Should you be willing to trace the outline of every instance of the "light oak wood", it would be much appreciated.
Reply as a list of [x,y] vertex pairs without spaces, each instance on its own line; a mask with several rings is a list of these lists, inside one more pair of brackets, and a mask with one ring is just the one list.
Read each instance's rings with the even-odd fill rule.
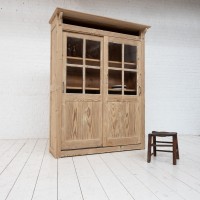
[[62,17],[66,18],[67,19],[72,19],[75,21],[85,22],[88,21],[92,24],[98,23],[99,24],[102,26],[105,26],[118,27],[121,29],[125,29],[131,31],[141,31],[145,29],[146,28],[151,28],[149,27],[151,26],[134,23],[123,21],[118,20],[104,17],[93,15],[88,14],[70,10],[68,10],[60,8],[56,8],[49,22],[51,24],[55,17],[58,13],[62,13]]
[[103,37],[106,36],[120,38],[128,39],[137,41],[141,39],[141,37],[139,36],[124,34],[102,30],[91,28],[81,27],[81,30],[79,26],[67,24],[64,24],[62,25],[63,31],[68,32],[77,33],[86,34],[90,33],[90,35],[99,36]]
[[98,147],[102,145],[102,141],[101,136],[102,133],[101,128],[102,121],[101,120],[101,102],[67,102],[66,100],[64,107],[66,109],[63,109],[64,117],[63,121],[65,122],[64,125],[64,129],[62,135],[62,144],[61,148],[64,149],[72,149],[92,147]]
[[94,154],[105,153],[114,152],[130,150],[137,149],[135,150],[141,149],[142,144],[138,144],[134,145],[124,145],[120,146],[106,147],[93,148],[81,149],[71,150],[67,150],[61,151],[61,157],[70,156],[72,156],[87,155]]
[[[51,26],[51,83],[50,92],[50,145],[49,150],[56,158],[58,157],[127,150],[144,148],[144,41],[145,31],[149,26],[106,18],[82,13],[57,8],[50,20]],[[117,44],[121,45],[121,52],[110,47],[110,44]],[[120,88],[113,88],[117,85],[125,86]],[[117,59],[119,53],[121,56],[121,60]]]

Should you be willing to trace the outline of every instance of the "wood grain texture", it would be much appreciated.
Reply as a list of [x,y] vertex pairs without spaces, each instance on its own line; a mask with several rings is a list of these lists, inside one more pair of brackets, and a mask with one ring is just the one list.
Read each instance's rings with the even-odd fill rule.
[[140,38],[139,36],[124,34],[119,33],[115,32],[111,32],[103,30],[96,29],[84,27],[81,27],[81,30],[79,26],[67,24],[62,24],[63,31],[68,31],[66,32],[71,31],[69,32],[84,34],[88,34],[88,33],[95,36],[104,36],[102,37],[106,36],[119,38],[124,39],[128,39],[137,41],[141,39]]
[[145,30],[141,32],[141,36],[142,40],[140,46],[139,54],[140,68],[139,67],[140,71],[139,73],[140,79],[141,92],[140,99],[140,105],[141,123],[139,124],[140,126],[140,139],[143,146],[142,149],[146,148],[145,147],[145,34],[147,30],[146,28]]
[[100,102],[70,102],[66,101],[63,110],[63,118],[64,128],[62,134],[62,149],[74,149],[79,148],[94,147],[101,146],[102,144],[102,132],[101,128],[102,120],[102,113],[101,111],[102,107],[102,103]]
[[53,150],[57,149],[56,148],[56,105],[57,107],[56,102],[56,29],[54,26],[54,28],[51,32],[51,66],[50,83],[50,89],[51,87],[50,96],[50,148]]
[[107,105],[107,111],[106,109],[107,117],[107,128],[106,132],[107,138],[105,146],[111,146],[131,144],[136,144],[140,143],[140,136],[138,128],[138,123],[140,122],[138,118],[138,111],[137,109],[139,106],[133,102],[108,102]]
[[136,144],[132,145],[126,145],[110,146],[94,148],[75,149],[71,150],[65,150],[61,151],[61,157],[70,156],[76,156],[83,155],[96,154],[103,153],[118,152],[123,151],[136,150],[141,149],[141,144]]
[[49,23],[53,23],[52,22],[56,15],[57,15],[62,12],[63,13],[63,17],[68,18],[82,22],[88,22],[92,24],[99,24],[102,26],[118,27],[122,29],[133,31],[140,31],[151,27],[147,25],[145,25],[134,23],[128,22],[114,19],[100,16],[88,14],[70,10],[60,8],[56,8],[50,20],[49,19]]

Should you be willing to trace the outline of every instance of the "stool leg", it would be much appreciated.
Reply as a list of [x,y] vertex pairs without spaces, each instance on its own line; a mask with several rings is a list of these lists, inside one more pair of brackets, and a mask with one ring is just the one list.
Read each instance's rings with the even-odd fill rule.
[[177,151],[177,141],[176,136],[173,136],[173,165],[176,165],[176,161]]
[[155,157],[156,155],[156,136],[153,136],[153,153]]
[[179,159],[179,152],[178,141],[178,137],[176,135],[176,139],[177,143],[176,145],[177,149],[176,153],[177,152],[176,158]]
[[147,158],[147,162],[150,163],[151,161],[151,143],[152,135],[150,134],[148,134],[148,147]]

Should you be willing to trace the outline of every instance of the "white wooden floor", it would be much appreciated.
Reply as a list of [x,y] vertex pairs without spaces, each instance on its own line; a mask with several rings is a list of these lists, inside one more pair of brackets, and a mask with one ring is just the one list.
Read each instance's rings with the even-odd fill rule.
[[150,165],[146,161],[146,150],[119,152],[85,156],[63,158],[55,160],[48,151],[48,139],[8,140],[0,140],[0,200],[63,200],[134,200],[167,200],[200,200],[200,136],[183,136],[179,135],[179,143],[180,159],[175,167],[172,164],[172,154],[159,152],[157,158],[152,158]]

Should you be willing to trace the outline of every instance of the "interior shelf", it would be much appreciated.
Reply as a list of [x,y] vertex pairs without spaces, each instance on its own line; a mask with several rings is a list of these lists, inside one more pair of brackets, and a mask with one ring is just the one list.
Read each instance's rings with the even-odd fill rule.
[[129,65],[136,65],[136,63],[126,62],[124,62],[124,64]]
[[76,64],[83,65],[83,58],[81,57],[74,57],[68,56],[66,57],[67,59],[67,63],[70,64]]
[[[122,91],[122,89],[120,88],[110,88],[107,90],[112,91]],[[124,91],[129,92],[135,92],[137,90],[133,89],[124,89]]]
[[[83,58],[81,57],[76,57],[70,56],[66,56],[66,58],[78,60],[83,60]],[[100,61],[100,59],[97,59],[85,58],[85,60],[94,61]]]
[[90,66],[86,65],[85,68],[88,69],[100,69],[100,66],[92,66],[88,65]]
[[83,68],[83,65],[73,64],[71,64],[67,63],[67,65],[66,63],[67,67],[72,67],[79,68]]
[[107,67],[111,70],[115,70],[122,71],[122,69],[121,68],[113,67]]
[[100,61],[100,59],[97,59],[85,58],[85,60],[92,61]]
[[84,58],[81,57],[75,57],[71,56],[67,56],[65,57],[71,59],[82,60]]
[[100,90],[100,88],[93,88],[87,87],[84,89],[89,90]]
[[116,61],[107,61],[110,63],[122,64],[122,62]]
[[[81,87],[77,87],[67,86],[66,89],[72,89],[76,90],[77,89],[78,90],[83,88]],[[95,88],[87,87],[84,89],[89,90],[100,90],[100,88]]]
[[72,89],[76,90],[77,89],[78,90],[83,88],[81,87],[77,87],[67,86],[66,89]]

